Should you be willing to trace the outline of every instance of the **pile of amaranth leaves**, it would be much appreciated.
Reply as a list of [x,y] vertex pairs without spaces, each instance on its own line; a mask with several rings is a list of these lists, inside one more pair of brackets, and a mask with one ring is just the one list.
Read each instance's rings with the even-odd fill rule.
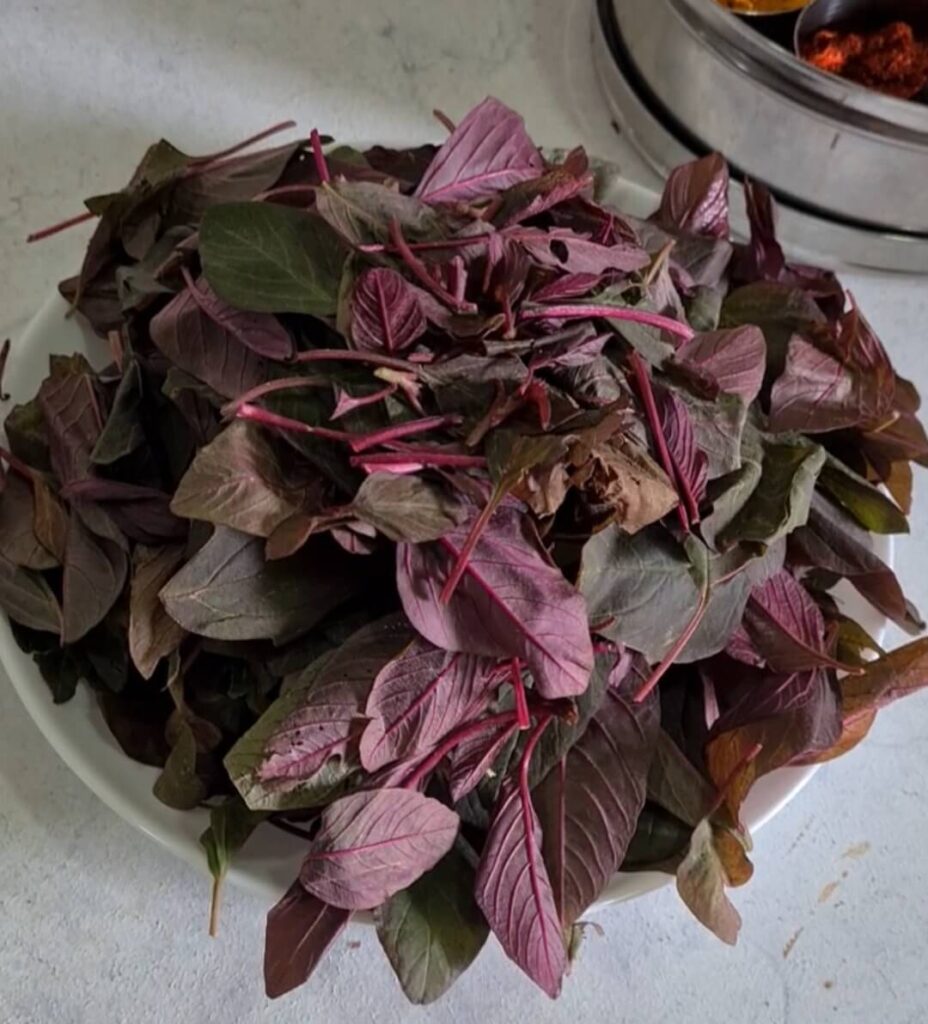
[[54,356],[38,394],[6,417],[5,482],[0,507],[0,602],[59,703],[84,681],[126,755],[160,769],[153,794],[173,808],[211,808],[203,843],[217,883],[254,829],[282,828],[306,841],[292,887],[267,916],[266,989],[275,997],[303,983],[355,911],[374,911],[379,939],[407,996],[418,1003],[441,996],[494,932],[509,957],[549,995],[557,995],[587,912],[617,870],[671,870],[685,905],[725,941],[734,943],[741,921],[726,892],[752,876],[742,805],[755,779],[783,766],[827,761],[861,741],[881,707],[928,681],[928,641],[887,653],[831,596],[840,580],[904,630],[922,626],[870,536],[906,532],[914,463],[928,458],[914,387],[895,373],[880,341],[832,273],[787,263],[774,235],[772,202],[763,187],[747,185],[750,243],[730,241],[727,166],[713,155],[673,172],[655,215],[640,222],[596,200],[610,174],[577,149],[550,160],[532,143],[518,114],[487,98],[436,147],[357,150],[318,136],[253,153],[247,146],[196,159],[161,141],[149,149],[127,187],[86,202],[98,222],[79,275],[60,288],[109,346],[98,370],[83,355]]

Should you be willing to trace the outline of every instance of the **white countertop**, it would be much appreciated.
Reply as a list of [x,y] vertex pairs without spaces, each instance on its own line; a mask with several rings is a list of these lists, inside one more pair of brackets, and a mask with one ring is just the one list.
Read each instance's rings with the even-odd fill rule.
[[[336,944],[308,987],[271,1005],[262,994],[261,965],[265,905],[251,895],[228,891],[218,941],[206,938],[207,885],[202,878],[109,812],[57,759],[0,676],[0,1024],[217,1024],[423,1021],[492,1024],[538,1022],[819,1024],[823,1022],[921,1024],[928,1016],[928,979],[923,954],[928,925],[928,694],[884,712],[864,747],[822,770],[800,797],[757,836],[754,880],[733,896],[746,922],[737,949],[726,948],[687,917],[672,888],[598,915],[605,936],[591,935],[560,1001],[552,1004],[511,967],[493,943],[447,998],[427,1011],[408,1008],[371,931],[354,925]],[[621,158],[593,80],[587,45],[588,0],[108,0],[4,0],[0,30],[0,336],[16,333],[58,279],[75,271],[87,233],[82,228],[27,249],[24,235],[80,210],[82,197],[122,184],[147,143],[162,134],[187,150],[208,152],[287,116],[350,139],[407,142],[441,137],[429,111],[438,106],[455,118],[490,92],[523,112],[538,143],[584,143],[593,154]],[[928,292],[923,281],[855,274],[850,279],[860,303],[886,342],[896,366],[928,395]],[[923,541],[905,539],[897,546],[897,568],[913,601],[928,610],[928,562]],[[914,538],[928,531],[928,490],[918,477]]]

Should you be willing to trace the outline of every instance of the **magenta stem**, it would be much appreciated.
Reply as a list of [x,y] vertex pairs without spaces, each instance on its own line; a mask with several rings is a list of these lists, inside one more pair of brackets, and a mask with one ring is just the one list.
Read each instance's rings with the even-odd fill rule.
[[432,277],[425,266],[411,250],[403,235],[398,220],[394,217],[390,226],[390,236],[397,253],[414,276],[429,290],[448,306],[459,312],[474,312],[477,308],[471,303],[460,301],[450,292]]
[[[672,484],[677,480],[677,474],[663,432],[659,414],[655,400],[647,367],[639,354],[633,350],[630,355],[630,363],[641,402],[644,406],[650,432],[663,468]],[[683,533],[690,533],[690,525],[687,513],[681,500],[675,508]],[[680,495],[679,485],[677,481],[678,500]]]
[[639,323],[664,330],[688,341],[695,335],[694,330],[687,325],[671,318],[657,314],[635,309],[606,306],[567,304],[547,307],[543,309],[523,311],[520,315],[520,320],[547,320],[582,319],[596,317]]
[[[469,247],[473,245],[486,244],[492,233],[487,231],[486,233],[463,238],[455,238],[439,240],[418,242],[406,242],[407,248],[415,252],[430,251]],[[397,251],[395,246],[382,243],[370,243],[357,246],[358,251],[370,254],[376,254],[393,251]]]
[[359,453],[376,446],[381,445],[413,435],[450,426],[458,426],[462,421],[462,417],[455,414],[432,416],[410,421],[355,437],[348,442],[352,450]]
[[69,218],[44,229],[29,234],[26,239],[27,243],[35,242],[54,235],[67,229],[90,220],[94,219],[97,215],[89,211],[83,213]]
[[235,411],[235,418],[256,422],[267,427],[314,436],[341,442],[349,442],[352,436],[345,432],[310,425],[304,422],[274,413],[266,409],[246,403],[238,407]]
[[453,732],[412,772],[402,784],[400,788],[414,789],[422,779],[431,773],[452,750],[465,740],[472,736],[496,727],[514,723],[517,717],[515,711],[506,711],[466,724]]
[[518,728],[523,731],[530,728],[531,722],[526,693],[524,683],[522,679],[520,659],[514,658],[510,664],[510,676],[514,691]]
[[278,123],[226,149],[191,161],[187,173],[194,173],[203,170],[206,165],[210,165],[219,160],[233,155],[267,138],[286,130],[296,127],[296,122],[292,120],[287,120]]
[[293,361],[300,363],[323,361],[336,361],[357,362],[394,369],[409,373],[416,373],[418,368],[416,364],[394,357],[347,349],[313,349],[297,353]]
[[673,664],[700,625],[708,605],[708,586],[701,594],[700,601],[692,618],[666,655],[659,664],[651,673],[633,697],[634,703],[640,703],[645,700]]
[[[339,389],[337,393],[336,410],[331,416],[329,420],[335,420],[357,409],[376,404],[393,395],[398,389],[397,384],[390,384],[380,390],[368,395],[355,398],[347,394]],[[337,411],[339,404],[343,396],[351,405],[341,411]]]
[[271,380],[256,386],[243,393],[223,406],[220,411],[222,416],[227,419],[231,419],[242,405],[250,404],[259,399],[269,394],[287,390],[295,390],[305,388],[326,388],[330,387],[330,382],[321,378],[306,376],[297,376]]
[[[499,502],[492,495],[472,525],[464,542],[460,549],[456,554],[455,560],[440,593],[439,600],[441,604],[447,604],[450,600],[465,572],[473,552],[493,513]],[[448,550],[453,552],[455,548],[448,543]]]
[[322,148],[321,141],[318,130],[313,128],[311,132],[310,139],[315,165],[321,181],[324,185],[332,180]]
[[428,449],[407,448],[396,452],[358,455],[352,456],[349,461],[352,466],[368,469],[415,464],[422,466],[457,468],[483,468],[487,465],[484,457],[438,452]]

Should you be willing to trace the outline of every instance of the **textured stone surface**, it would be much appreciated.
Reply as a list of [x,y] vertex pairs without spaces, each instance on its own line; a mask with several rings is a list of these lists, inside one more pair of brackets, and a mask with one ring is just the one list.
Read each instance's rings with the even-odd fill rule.
[[[340,939],[308,989],[270,1005],[261,992],[261,948],[265,907],[249,895],[228,891],[218,941],[205,937],[207,889],[200,876],[114,816],[59,762],[0,677],[0,1023],[8,1024],[87,1024],[391,1022],[410,1019],[467,1024],[588,1021],[702,1024],[722,1020],[763,1024],[879,1020],[892,1024],[923,1022],[928,991],[921,955],[927,926],[928,698],[886,712],[865,747],[823,771],[792,805],[757,837],[755,879],[734,897],[746,921],[739,948],[726,949],[687,917],[670,889],[598,915],[605,937],[591,935],[559,1004],[547,1002],[490,946],[449,998],[427,1014],[407,1008],[371,931],[355,926]],[[586,0],[344,0],[335,4],[316,0],[5,0],[0,41],[0,337],[15,333],[53,284],[76,267],[86,234],[77,231],[27,249],[24,234],[80,210],[80,198],[122,183],[144,146],[160,133],[190,150],[212,150],[288,115],[351,138],[399,142],[439,137],[429,112],[437,105],[456,118],[489,91],[525,112],[536,139],[548,144],[583,142],[595,153],[633,163],[615,140],[593,87],[586,38]],[[924,338],[928,293],[916,280],[857,274],[851,279],[862,306],[884,337],[899,368],[928,392]],[[911,538],[897,547],[899,570],[915,601],[928,608],[928,564],[923,543]],[[928,537],[928,492],[919,478],[913,536]]]

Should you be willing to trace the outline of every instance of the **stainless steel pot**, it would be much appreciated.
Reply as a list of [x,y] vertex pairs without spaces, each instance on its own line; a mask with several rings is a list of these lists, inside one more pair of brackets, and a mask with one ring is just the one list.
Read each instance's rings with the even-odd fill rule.
[[614,112],[652,164],[662,172],[691,155],[717,149],[729,159],[736,173],[765,181],[781,202],[784,229],[801,249],[829,254],[835,259],[881,267],[928,272],[928,107],[886,97],[813,69],[710,0],[597,0],[597,67]]

